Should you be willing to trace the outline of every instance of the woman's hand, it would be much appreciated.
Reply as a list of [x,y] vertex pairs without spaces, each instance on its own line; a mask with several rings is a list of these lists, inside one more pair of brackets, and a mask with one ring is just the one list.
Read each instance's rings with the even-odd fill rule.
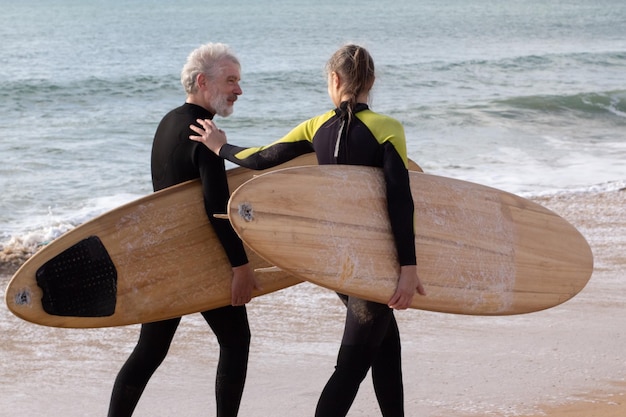
[[424,296],[426,295],[425,289],[421,283],[417,273],[417,267],[414,265],[401,266],[400,275],[397,287],[395,292],[387,304],[391,308],[401,310],[409,308],[412,302],[414,295],[417,293]]
[[194,141],[202,143],[217,155],[219,155],[219,152],[222,146],[227,143],[227,140],[225,132],[217,127],[213,121],[209,119],[197,119],[197,122],[201,127],[194,125],[190,125],[190,129],[199,134],[197,135],[190,135],[189,138]]

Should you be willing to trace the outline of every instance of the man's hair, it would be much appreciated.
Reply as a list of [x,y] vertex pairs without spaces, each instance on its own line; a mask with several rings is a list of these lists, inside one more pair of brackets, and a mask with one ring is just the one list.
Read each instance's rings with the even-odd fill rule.
[[212,80],[219,76],[220,68],[220,63],[224,60],[229,60],[240,66],[240,62],[231,50],[228,45],[220,43],[208,43],[199,47],[190,53],[184,66],[181,72],[181,82],[187,94],[192,94],[196,92],[198,87],[196,82],[198,74],[203,73],[208,78]]

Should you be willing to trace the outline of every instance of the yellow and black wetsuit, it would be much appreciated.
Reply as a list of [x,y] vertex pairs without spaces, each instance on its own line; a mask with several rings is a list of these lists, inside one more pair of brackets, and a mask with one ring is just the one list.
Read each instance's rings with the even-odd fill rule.
[[267,146],[244,148],[227,144],[220,149],[220,156],[242,166],[258,170],[272,167],[306,153],[315,152],[319,164],[343,164],[379,167],[383,169],[387,188],[388,209],[400,265],[415,265],[415,255],[413,217],[414,206],[410,190],[407,166],[408,162],[404,130],[400,122],[390,117],[374,112],[365,104],[359,103],[355,108],[352,120],[348,123],[349,118],[344,104],[339,108],[310,119],[300,124],[281,139]]
[[[414,207],[409,184],[406,144],[403,126],[394,119],[371,111],[366,104],[357,104],[351,118],[346,110],[346,104],[342,103],[341,107],[301,123],[284,137],[268,146],[245,148],[227,144],[220,149],[220,156],[242,166],[254,169],[265,169],[287,161],[300,155],[315,151],[319,164],[345,164],[373,166],[383,168],[387,189],[388,210],[400,265],[416,265],[413,219]],[[323,390],[316,409],[316,417],[346,416],[360,385],[370,367],[377,399],[383,415],[387,417],[400,417],[404,416],[400,341],[398,328],[392,310],[386,305],[340,294],[340,298],[347,308],[346,323],[334,373]]]

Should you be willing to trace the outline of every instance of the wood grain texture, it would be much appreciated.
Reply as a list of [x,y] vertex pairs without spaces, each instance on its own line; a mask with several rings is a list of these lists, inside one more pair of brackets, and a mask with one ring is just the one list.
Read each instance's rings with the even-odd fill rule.
[[[413,308],[450,313],[477,315],[505,315],[527,313],[553,307],[573,297],[586,285],[593,271],[593,256],[585,239],[571,224],[551,211],[526,199],[495,189],[459,180],[411,172],[411,187],[415,205],[416,244],[418,271],[428,295],[414,297]],[[247,245],[270,262],[300,278],[340,292],[384,303],[388,301],[396,287],[398,267],[387,214],[384,182],[379,169],[346,165],[285,169],[257,177],[241,186],[232,194],[229,206],[231,223]]]

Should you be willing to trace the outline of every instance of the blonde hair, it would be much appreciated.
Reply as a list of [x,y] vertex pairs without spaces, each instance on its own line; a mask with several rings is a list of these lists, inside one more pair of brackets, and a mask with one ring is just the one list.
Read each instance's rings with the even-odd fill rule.
[[197,90],[197,76],[202,73],[206,75],[209,79],[213,80],[219,75],[220,67],[220,63],[224,60],[229,60],[240,66],[240,62],[231,50],[228,45],[221,43],[207,43],[197,48],[189,54],[186,62],[181,71],[181,82],[187,94],[194,94]]
[[373,59],[367,50],[359,45],[351,44],[347,44],[342,47],[333,54],[326,64],[327,75],[333,72],[338,73],[343,82],[342,95],[348,95],[348,113],[351,117],[354,109],[357,103],[357,99],[360,94],[369,92],[374,84],[375,78],[375,71]]

